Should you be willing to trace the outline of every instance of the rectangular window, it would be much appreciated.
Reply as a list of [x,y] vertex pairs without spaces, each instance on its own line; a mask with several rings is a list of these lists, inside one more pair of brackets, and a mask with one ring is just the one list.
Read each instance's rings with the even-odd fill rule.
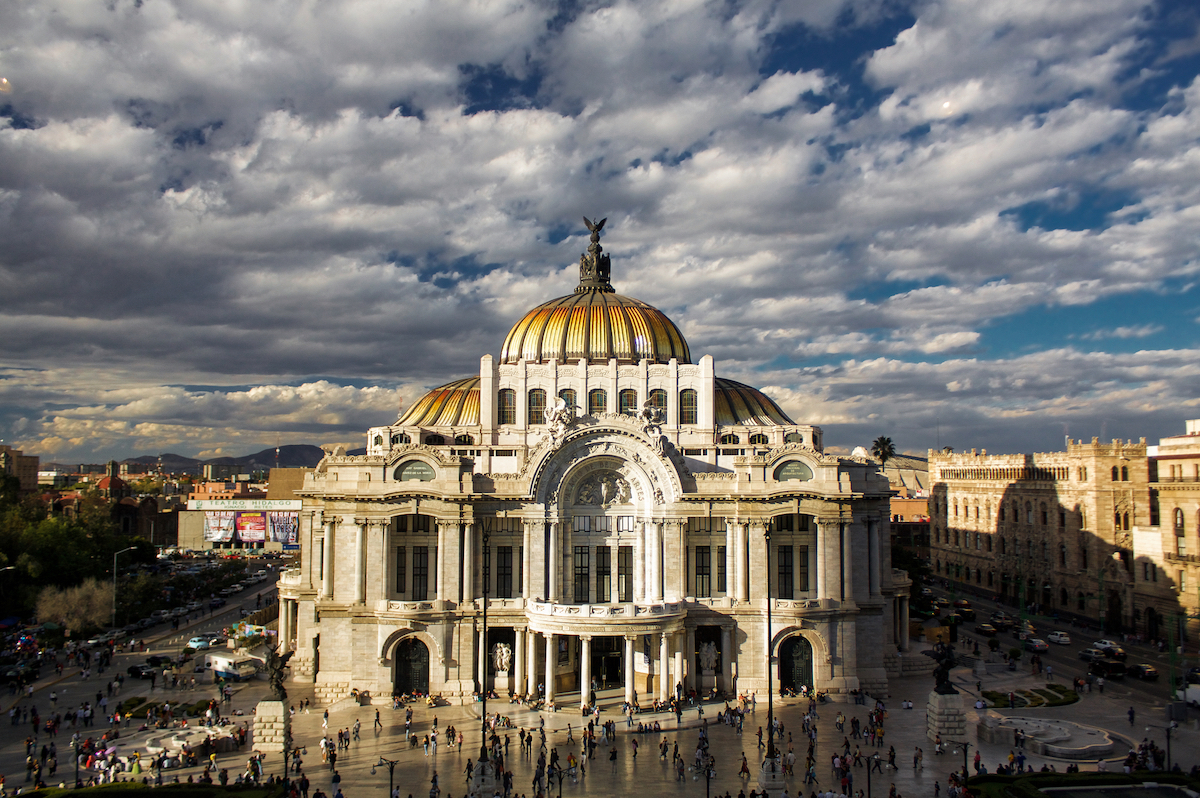
[[517,562],[517,580],[516,589],[519,594],[523,595],[523,546],[518,547]]
[[578,604],[588,603],[590,594],[589,586],[590,574],[590,552],[588,546],[574,546],[574,601]]
[[617,518],[618,523],[617,532],[634,532],[634,516],[621,516]]
[[573,519],[573,529],[577,532],[588,532],[592,531],[591,516],[575,516]]
[[633,546],[619,546],[618,551],[618,602],[633,602]]
[[722,594],[727,593],[727,546],[717,546],[717,592]]
[[317,563],[318,579],[320,580],[324,580],[324,551],[325,541],[323,538],[318,541]]
[[711,548],[707,546],[697,546],[695,550],[696,554],[695,561],[695,596],[703,598],[711,597]]
[[396,552],[396,564],[395,593],[402,594],[406,591],[406,551],[404,546],[399,546]]
[[541,389],[533,389],[528,392],[528,405],[527,409],[529,425],[540,425],[545,423],[546,397],[546,392]]
[[793,546],[778,546],[778,588],[777,593],[779,599],[794,599],[794,575]]
[[679,424],[698,424],[698,394],[696,390],[692,389],[683,389],[679,395]]
[[803,593],[810,591],[809,554],[809,546],[799,546],[797,553],[797,567],[799,579],[799,591]]
[[428,594],[429,560],[429,550],[427,546],[414,546],[412,554],[412,594],[411,599],[415,601],[426,601]]
[[482,582],[481,591],[482,595],[487,596],[492,594],[490,577],[491,573],[491,546],[482,546]]
[[601,603],[607,603],[611,601],[611,548],[607,546],[597,546],[596,551],[597,568],[596,573],[596,602]]
[[498,546],[497,551],[497,584],[496,593],[499,598],[513,598],[513,546]]
[[599,516],[592,519],[592,531],[601,533],[612,532],[611,518],[604,516]]

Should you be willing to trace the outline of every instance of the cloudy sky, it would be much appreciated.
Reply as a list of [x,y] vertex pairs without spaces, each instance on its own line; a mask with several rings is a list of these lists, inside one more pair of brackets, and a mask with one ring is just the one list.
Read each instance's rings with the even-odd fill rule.
[[361,442],[366,426],[390,421],[429,386],[473,373],[527,308],[572,290],[587,234],[581,216],[609,217],[604,236],[618,290],[662,308],[681,326],[695,354],[713,353],[720,374],[763,387],[797,420],[823,425],[828,445],[848,448],[885,433],[909,453],[940,445],[1007,451],[1057,451],[1065,437],[1156,437],[1183,432],[1183,419],[1200,417],[1200,18],[1195,3],[1130,0],[805,0],[436,2],[168,0],[21,0],[0,4],[0,386],[0,439],[48,459],[89,462],[140,454],[243,454],[277,443]]

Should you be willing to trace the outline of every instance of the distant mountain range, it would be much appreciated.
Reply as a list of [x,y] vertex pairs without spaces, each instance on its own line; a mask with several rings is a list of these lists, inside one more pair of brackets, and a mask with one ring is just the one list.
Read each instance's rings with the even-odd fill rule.
[[[324,455],[324,451],[318,446],[304,444],[279,446],[277,461],[275,446],[255,453],[239,457],[221,457],[206,459],[192,458],[172,453],[164,453],[160,455],[145,455],[125,459],[119,462],[156,466],[160,461],[165,472],[180,474],[199,474],[207,464],[245,467],[246,471],[274,468],[315,467]],[[43,470],[61,469],[68,471],[103,471],[103,465],[90,465],[47,463],[39,467]]]

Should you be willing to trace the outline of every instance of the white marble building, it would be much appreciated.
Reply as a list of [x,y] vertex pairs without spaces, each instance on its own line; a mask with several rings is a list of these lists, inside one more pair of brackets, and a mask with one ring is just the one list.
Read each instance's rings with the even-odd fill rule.
[[[836,693],[884,689],[898,647],[907,646],[907,576],[889,565],[889,485],[871,461],[824,454],[820,428],[794,423],[760,390],[717,377],[711,355],[693,362],[685,339],[669,318],[643,302],[615,294],[597,231],[580,264],[580,283],[574,293],[532,309],[513,326],[498,357],[482,356],[479,374],[432,390],[392,424],[369,430],[365,456],[329,455],[303,485],[302,561],[280,581],[283,643],[294,651],[293,678],[313,681],[322,700],[334,700],[357,688],[378,696],[414,690],[466,697],[483,687],[530,693],[544,689],[557,704],[589,700],[581,686],[618,687],[644,704],[683,688],[765,691],[769,648],[778,658],[775,687],[805,684]],[[488,602],[486,640],[483,629],[484,594]],[[774,618],[767,634],[768,595]]]

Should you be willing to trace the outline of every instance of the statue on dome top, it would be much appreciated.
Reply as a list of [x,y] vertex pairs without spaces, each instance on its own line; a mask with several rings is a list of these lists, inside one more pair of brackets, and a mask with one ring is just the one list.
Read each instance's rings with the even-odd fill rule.
[[590,244],[586,253],[581,255],[580,262],[580,283],[574,292],[579,293],[596,290],[607,293],[614,292],[610,282],[611,269],[609,256],[603,253],[603,247],[599,244],[600,234],[608,218],[595,221],[584,217],[585,224],[590,233]]

